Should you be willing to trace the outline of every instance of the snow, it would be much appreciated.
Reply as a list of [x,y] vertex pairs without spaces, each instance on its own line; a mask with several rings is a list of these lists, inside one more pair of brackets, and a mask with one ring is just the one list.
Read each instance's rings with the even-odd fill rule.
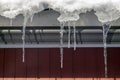
[[[14,18],[18,15],[21,14],[28,13],[29,16],[33,16],[34,14],[39,12],[43,10],[48,7],[48,8],[52,8],[52,9],[57,11],[61,14],[58,19],[61,22],[66,21],[64,22],[73,21],[77,21],[79,18],[79,14],[82,13],[86,13],[88,11],[94,10],[96,15],[97,16],[99,21],[103,23],[108,22],[115,20],[117,20],[120,16],[120,4],[119,6],[120,0],[93,0],[95,1],[91,0],[0,0],[0,15],[3,16],[7,17],[8,18]],[[48,5],[46,8],[45,5]]]
[[8,18],[15,18],[17,15],[27,13],[30,15],[32,15],[33,14],[41,11],[45,9],[44,8],[41,0],[33,0],[35,1],[31,0],[0,0],[0,15],[3,16],[7,17]]
[[60,13],[62,14],[58,17],[58,21],[63,22],[75,21],[79,20],[79,14],[75,13]]
[[[110,2],[109,4],[104,4],[104,5],[102,5],[102,7],[101,6],[94,8],[96,12],[95,14],[97,15],[99,21],[103,23],[107,23],[107,22],[110,22],[119,19],[120,16],[120,12],[115,8],[115,6],[113,6]],[[100,7],[101,7],[101,8]]]

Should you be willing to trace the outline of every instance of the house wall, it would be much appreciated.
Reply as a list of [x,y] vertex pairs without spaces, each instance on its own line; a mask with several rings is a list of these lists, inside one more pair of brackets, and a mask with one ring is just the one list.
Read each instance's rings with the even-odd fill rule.
[[59,48],[37,48],[33,49],[33,48],[26,49],[25,57],[25,61],[23,64],[22,59],[22,49],[18,49],[10,48],[9,49],[5,48],[6,49],[0,49],[0,80],[41,80],[82,80],[120,80],[120,65],[119,56],[120,58],[119,50],[120,48],[108,48],[108,77],[110,78],[104,78],[104,65],[103,48],[77,48],[77,50],[75,51],[71,48],[72,49],[65,48],[64,51],[64,66],[62,70],[60,67],[60,52]]

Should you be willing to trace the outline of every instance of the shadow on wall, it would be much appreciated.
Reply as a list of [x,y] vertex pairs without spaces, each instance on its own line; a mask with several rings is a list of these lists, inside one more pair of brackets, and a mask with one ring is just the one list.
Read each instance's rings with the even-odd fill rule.
[[[51,10],[47,10],[49,11],[43,11],[39,13],[35,14],[32,22],[29,21],[31,20],[28,21],[27,26],[58,26],[61,24],[57,21],[57,17],[58,18],[60,14],[58,12]],[[76,26],[101,26],[101,24],[98,20],[96,15],[95,17],[94,11],[90,11],[92,12],[87,12],[86,14],[82,14],[81,13],[80,18],[77,22]],[[16,26],[22,26],[23,24],[23,16],[22,15],[18,15],[14,20],[13,18],[13,25]],[[0,25],[3,26],[10,26],[10,19],[5,18],[1,16],[0,17]],[[116,21],[113,25],[118,26],[120,25],[120,19]]]
[[[42,78],[64,78],[104,78],[104,63],[103,48],[77,48],[77,50],[75,52],[71,47],[70,49],[66,48],[64,50],[64,66],[62,70],[60,67],[60,52],[59,48],[44,48],[26,49],[25,59],[25,63],[22,62],[22,49],[14,49],[10,48],[12,49],[0,49],[0,78],[15,78],[13,77],[20,78]],[[108,76],[112,78],[112,77],[115,78],[115,77],[120,78],[120,66],[119,55],[120,57],[119,50],[120,48],[108,48]]]

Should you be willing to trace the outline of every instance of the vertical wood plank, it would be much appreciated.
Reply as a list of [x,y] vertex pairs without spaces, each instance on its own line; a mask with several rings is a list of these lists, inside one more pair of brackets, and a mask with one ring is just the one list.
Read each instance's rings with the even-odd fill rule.
[[110,77],[120,77],[120,48],[108,48],[108,66],[109,72],[108,70],[109,76]]
[[88,78],[91,77],[91,78],[94,77],[104,77],[104,63],[103,50],[100,48],[78,48],[74,54],[74,74],[76,78],[79,77],[87,78],[88,76]]
[[61,69],[60,56],[60,49],[58,48],[54,48],[50,49],[50,78],[55,78],[55,80],[61,80],[62,75],[61,74]]
[[85,48],[85,52],[86,58],[87,59],[86,62],[86,70],[85,68],[86,72],[86,77],[89,77],[87,78],[92,77],[90,78],[95,77],[104,77],[104,63],[103,50],[100,48]]
[[85,68],[86,64],[85,66],[86,61],[85,56],[85,50],[81,48],[77,48],[76,51],[75,53],[74,51],[73,58],[73,66],[74,64],[73,68],[74,72],[74,77],[76,78],[85,77]]
[[96,76],[94,76],[98,78],[105,77],[105,72],[104,61],[103,48],[95,48],[95,59],[96,63],[95,61],[96,67]]
[[15,49],[11,49],[13,48],[9,49],[5,49],[5,59],[4,72],[4,80],[14,80],[15,74]]
[[3,80],[4,74],[4,49],[0,49],[0,80]]
[[[26,80],[26,76],[27,78],[26,73],[26,61],[24,64],[22,61],[22,49],[16,49],[16,54],[15,52],[16,56],[16,62],[15,60],[16,64],[16,68],[15,72],[16,70],[15,75],[15,80]],[[25,55],[25,57],[26,57],[26,56]]]
[[72,48],[64,48],[64,52],[63,50],[64,54],[63,64],[62,75],[62,80],[74,80],[73,73],[73,65],[74,67],[73,62],[73,53],[74,55],[73,50]]
[[39,48],[38,56],[39,58],[38,57],[38,62],[39,66],[38,64],[39,67],[38,72],[39,70],[38,79],[39,80],[49,80],[50,70],[49,69],[50,65],[49,61],[50,63],[49,53],[49,49],[43,48]]
[[26,51],[26,61],[25,61],[27,65],[27,80],[36,80],[37,79],[38,69],[38,61],[37,63],[38,59],[37,61],[38,57],[38,49],[33,49],[35,48],[30,49],[32,48],[27,48]]
[[96,58],[95,54],[99,54],[94,52],[96,52],[96,49],[94,48],[84,48],[85,52],[84,54],[85,54],[86,63],[84,67],[85,67],[85,77],[88,78],[96,77],[95,71],[96,73],[96,66],[98,66],[94,63],[96,63],[95,56]]

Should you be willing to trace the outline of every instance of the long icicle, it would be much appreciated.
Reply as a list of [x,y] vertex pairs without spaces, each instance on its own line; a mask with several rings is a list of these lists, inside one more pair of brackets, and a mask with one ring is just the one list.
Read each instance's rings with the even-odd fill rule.
[[[10,18],[10,26],[13,26],[13,18]],[[10,9],[11,13],[13,9],[13,5]]]
[[33,20],[34,14],[32,14],[30,18],[31,23]]
[[71,39],[70,33],[71,35],[71,31],[70,22],[68,22],[68,48],[70,48],[70,40],[71,42],[70,38]]
[[25,13],[24,18],[23,29],[23,33],[22,37],[23,45],[22,52],[23,50],[22,61],[23,62],[25,62],[25,37],[26,25],[28,19],[26,14]]
[[111,26],[109,25],[105,25],[107,24],[103,25],[103,37],[104,49],[104,59],[105,71],[105,77],[107,78],[108,77],[108,73],[107,62],[107,39],[106,41],[107,37],[107,34]]
[[74,31],[74,50],[76,50],[76,26],[75,25],[76,23],[74,21],[73,25]]
[[103,29],[103,37],[104,49],[104,59],[105,71],[105,77],[109,76],[107,74],[108,71],[107,70],[107,52],[106,48],[107,50],[106,42],[106,38],[104,30],[104,27]]
[[13,19],[10,19],[10,26],[13,26]]
[[60,54],[61,56],[60,55],[61,61],[60,59],[61,64],[61,68],[63,68],[63,35],[64,23],[61,23],[60,32],[60,46],[61,44],[60,49]]

